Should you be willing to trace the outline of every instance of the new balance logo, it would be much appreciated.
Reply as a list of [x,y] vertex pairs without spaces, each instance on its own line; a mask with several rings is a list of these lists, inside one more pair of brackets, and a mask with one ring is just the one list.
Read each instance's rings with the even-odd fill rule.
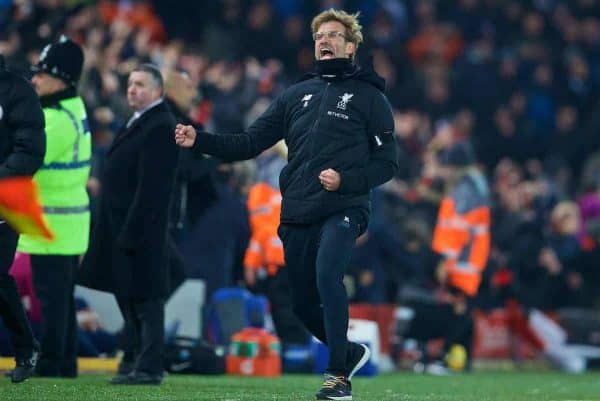
[[301,101],[303,103],[303,107],[307,107],[308,102],[310,101],[313,95],[311,94],[305,94]]
[[350,218],[348,216],[344,216],[343,221],[342,220],[339,224],[339,226],[347,228],[350,228]]

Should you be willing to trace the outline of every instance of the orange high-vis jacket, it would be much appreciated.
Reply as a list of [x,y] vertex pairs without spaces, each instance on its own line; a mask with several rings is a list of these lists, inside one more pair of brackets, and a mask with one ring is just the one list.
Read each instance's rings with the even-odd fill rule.
[[449,195],[444,198],[440,206],[432,244],[433,249],[444,256],[447,275],[447,283],[470,296],[476,295],[481,281],[481,275],[486,266],[490,249],[490,223],[489,192],[485,177],[477,171],[473,170],[461,177]]
[[281,194],[278,190],[263,182],[259,182],[251,187],[248,195],[247,206],[249,211],[249,215],[251,234],[249,245],[246,251],[244,261],[244,267],[253,269],[266,268],[269,275],[274,275],[279,267],[284,265],[284,258],[283,245],[277,233],[279,223],[281,207]]

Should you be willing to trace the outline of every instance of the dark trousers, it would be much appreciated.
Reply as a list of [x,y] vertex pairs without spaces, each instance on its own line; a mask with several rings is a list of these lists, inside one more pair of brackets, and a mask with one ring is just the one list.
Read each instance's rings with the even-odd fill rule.
[[125,322],[123,332],[123,345],[124,355],[119,370],[119,374],[127,374],[133,371],[139,371],[154,375],[162,375],[163,371],[164,316],[164,301],[160,299],[137,299],[121,297],[117,297],[117,301]]
[[329,361],[327,371],[333,374],[348,374],[346,363],[348,347],[347,333],[348,325],[348,302],[347,295],[343,282],[343,276],[348,266],[355,240],[366,227],[366,218],[359,209],[350,209],[331,216],[321,222],[308,225],[282,224],[279,231],[284,247],[286,266],[289,274],[295,313],[311,333],[329,347]]
[[290,344],[309,344],[310,336],[302,323],[295,314],[293,299],[291,293],[291,285],[288,270],[285,266],[279,267],[275,275],[269,276],[264,280],[258,283],[255,290],[265,294],[269,301],[274,326],[277,334],[283,345]]
[[78,266],[78,255],[31,255],[31,263],[35,292],[40,301],[41,311],[41,333],[40,338],[42,354],[37,369],[38,373],[43,376],[50,376],[75,377],[77,373],[77,328],[74,297],[74,289],[76,274]]
[[9,227],[7,223],[3,222],[0,225],[0,315],[11,336],[11,340],[17,360],[29,358],[33,349],[37,346],[17,290],[14,278],[8,274],[10,268],[13,262],[18,239],[18,234]]
[[409,326],[408,330],[402,335],[406,338],[412,338],[422,341],[427,341],[433,339],[440,338],[444,338],[444,346],[443,353],[448,352],[451,346],[455,344],[459,344],[463,346],[467,352],[469,357],[473,338],[474,326],[474,322],[472,316],[472,310],[469,304],[465,313],[456,313],[451,304],[443,303],[436,304],[423,302],[411,302],[408,306],[414,310],[415,315]]

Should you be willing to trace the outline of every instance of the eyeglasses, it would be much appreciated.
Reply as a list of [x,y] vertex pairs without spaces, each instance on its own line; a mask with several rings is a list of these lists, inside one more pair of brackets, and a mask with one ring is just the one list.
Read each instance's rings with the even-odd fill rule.
[[318,41],[322,39],[323,39],[326,35],[327,39],[333,40],[339,37],[344,39],[346,38],[345,34],[339,31],[330,31],[326,32],[317,32],[313,34],[313,39],[314,41]]

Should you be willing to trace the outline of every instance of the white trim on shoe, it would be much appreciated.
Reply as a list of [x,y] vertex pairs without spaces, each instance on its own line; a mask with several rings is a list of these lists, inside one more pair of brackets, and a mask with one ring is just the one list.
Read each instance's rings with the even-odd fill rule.
[[369,348],[364,344],[359,343],[360,346],[363,347],[364,351],[363,355],[356,365],[354,367],[349,373],[347,379],[349,381],[350,381],[356,372],[367,363],[371,355],[371,352]]
[[347,395],[345,396],[338,396],[340,397],[334,396],[328,396],[327,400],[344,401],[352,401],[352,395]]

